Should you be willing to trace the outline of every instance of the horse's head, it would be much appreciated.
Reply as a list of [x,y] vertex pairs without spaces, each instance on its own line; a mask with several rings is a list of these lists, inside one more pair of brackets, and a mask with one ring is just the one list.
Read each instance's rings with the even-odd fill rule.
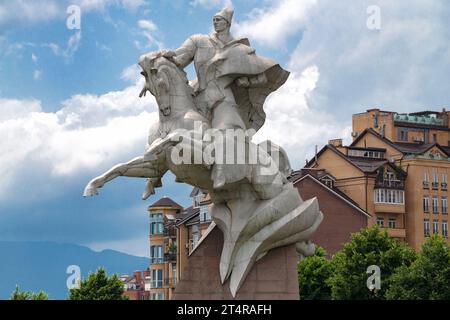
[[166,117],[170,116],[174,108],[171,96],[180,96],[183,91],[186,92],[186,88],[187,82],[186,73],[178,68],[173,59],[173,53],[165,51],[161,51],[157,52],[152,52],[142,56],[140,59],[139,64],[143,70],[141,73],[145,78],[146,82],[140,96],[145,96],[147,90],[156,98],[159,109],[162,116]]

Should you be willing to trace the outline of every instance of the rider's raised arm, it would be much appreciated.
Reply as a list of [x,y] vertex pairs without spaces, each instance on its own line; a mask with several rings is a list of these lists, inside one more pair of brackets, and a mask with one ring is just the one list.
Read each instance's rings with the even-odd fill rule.
[[187,66],[193,61],[197,48],[195,43],[193,39],[190,37],[177,49],[175,51],[175,55],[174,59],[178,66],[182,69],[183,69]]

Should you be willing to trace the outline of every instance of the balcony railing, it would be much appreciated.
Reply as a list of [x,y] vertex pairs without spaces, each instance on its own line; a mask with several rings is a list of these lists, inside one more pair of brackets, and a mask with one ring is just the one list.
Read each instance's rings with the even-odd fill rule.
[[403,181],[395,180],[385,180],[381,181],[376,181],[375,186],[375,188],[382,188],[399,189],[404,190],[405,186]]
[[169,237],[175,237],[177,236],[177,232],[175,228],[165,228],[164,231],[164,236]]
[[432,182],[432,188],[433,190],[437,190],[439,186],[439,183],[437,182]]
[[176,253],[165,253],[164,256],[164,260],[165,262],[169,262],[176,261],[177,260],[177,256]]
[[150,257],[150,264],[160,264],[164,263],[164,258],[162,257]]
[[442,190],[446,191],[447,189],[447,183],[443,183],[445,182],[441,183],[441,190]]
[[164,286],[167,287],[175,287],[177,283],[177,282],[176,278],[168,278],[164,279]]
[[150,281],[150,287],[153,288],[163,288],[164,282],[162,279],[160,280],[154,280]]
[[424,188],[428,189],[429,187],[429,182],[427,181],[423,181],[423,188]]

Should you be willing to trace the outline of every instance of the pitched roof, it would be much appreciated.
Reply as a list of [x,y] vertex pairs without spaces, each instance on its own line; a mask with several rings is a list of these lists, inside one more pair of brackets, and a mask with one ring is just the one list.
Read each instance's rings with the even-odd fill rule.
[[198,216],[200,212],[200,208],[198,207],[194,208],[193,206],[189,206],[185,211],[184,217],[176,223],[176,226],[178,226],[186,223],[192,219],[196,216]]
[[[318,158],[326,149],[330,150],[340,157],[348,162],[355,167],[361,171],[365,173],[370,173],[374,172],[382,165],[389,162],[387,160],[383,159],[364,158],[354,157],[350,157],[346,155],[341,152],[333,145],[327,144],[317,154]],[[313,164],[315,160],[313,159],[307,163],[305,167],[309,167]]]
[[308,173],[301,176],[297,175],[297,178],[292,179],[292,181],[294,185],[303,180],[304,179],[309,178],[311,179],[322,187],[342,200],[355,209],[359,212],[368,217],[372,216],[363,209],[352,199],[347,195],[339,189],[335,187],[331,188],[315,177]]
[[370,133],[372,134],[381,140],[395,149],[401,152],[397,145],[388,139],[382,136],[377,132],[371,128],[366,128],[360,133],[350,145],[350,147],[353,147],[366,133]]
[[149,208],[158,207],[174,207],[183,210],[183,207],[168,197],[163,197],[151,205],[150,204]]
[[440,145],[436,143],[427,143],[429,144],[421,143],[395,142],[393,142],[386,138],[382,136],[377,132],[371,128],[367,128],[362,132],[358,136],[352,143],[350,146],[353,147],[366,133],[370,133],[397,150],[398,151],[404,154],[422,154],[426,152],[435,146],[441,150],[441,151],[450,156],[450,147],[445,147]]

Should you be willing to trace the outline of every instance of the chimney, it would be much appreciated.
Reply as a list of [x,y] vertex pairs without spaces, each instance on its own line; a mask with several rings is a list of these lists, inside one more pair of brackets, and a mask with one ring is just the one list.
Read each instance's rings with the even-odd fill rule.
[[143,272],[144,276],[144,278],[150,277],[150,270],[148,269]]
[[344,146],[343,145],[343,141],[340,137],[339,139],[333,139],[328,141],[329,146],[330,145],[332,145],[337,148]]
[[141,271],[136,271],[134,272],[134,276],[135,278],[137,283],[140,283],[142,280],[142,275]]

